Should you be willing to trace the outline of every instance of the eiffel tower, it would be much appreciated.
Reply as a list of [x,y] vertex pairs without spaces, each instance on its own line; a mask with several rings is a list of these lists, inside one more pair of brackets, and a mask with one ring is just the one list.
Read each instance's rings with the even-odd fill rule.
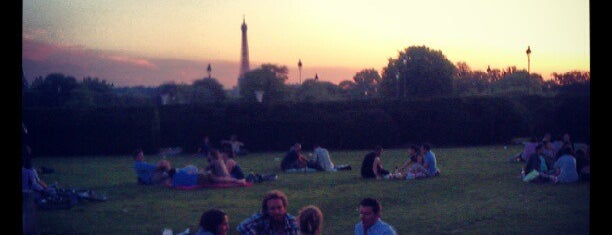
[[236,95],[239,96],[240,94],[240,86],[239,88],[240,80],[243,78],[244,74],[250,70],[249,61],[249,54],[247,36],[247,24],[246,26],[244,15],[243,17],[243,24],[241,25],[242,37],[241,57],[240,68],[238,79],[238,83],[236,91]]

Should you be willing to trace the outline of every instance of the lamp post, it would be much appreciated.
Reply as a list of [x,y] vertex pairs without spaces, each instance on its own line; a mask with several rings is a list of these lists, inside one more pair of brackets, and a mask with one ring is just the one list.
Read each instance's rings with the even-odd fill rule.
[[211,71],[212,71],[210,63],[209,63],[207,67],[208,77],[210,80],[211,78]]
[[301,86],[301,79],[302,63],[300,58],[298,63],[299,75],[299,83]]
[[[526,51],[527,56],[528,60],[528,72],[527,77],[529,80],[530,76],[530,56],[531,52],[530,47],[529,45]],[[531,94],[531,86],[529,86],[528,89],[528,94]]]
[[528,74],[530,74],[530,56],[531,52],[530,47],[529,45],[526,51],[527,56],[528,60]]

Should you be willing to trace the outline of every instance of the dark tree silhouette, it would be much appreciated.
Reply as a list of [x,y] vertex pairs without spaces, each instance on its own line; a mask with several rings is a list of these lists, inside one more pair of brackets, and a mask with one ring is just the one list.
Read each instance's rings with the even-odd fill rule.
[[287,87],[284,83],[288,78],[288,68],[285,66],[281,66],[273,64],[262,64],[262,66],[246,73],[245,73],[243,78],[239,80],[240,94],[242,100],[255,102],[256,100],[255,91],[264,91],[263,97],[264,102],[277,102],[285,100],[287,97]]
[[452,91],[452,79],[458,69],[438,50],[432,50],[425,46],[412,46],[400,51],[396,59],[390,58],[387,66],[383,68],[381,87],[381,91],[385,97],[431,96],[442,95],[449,95]]

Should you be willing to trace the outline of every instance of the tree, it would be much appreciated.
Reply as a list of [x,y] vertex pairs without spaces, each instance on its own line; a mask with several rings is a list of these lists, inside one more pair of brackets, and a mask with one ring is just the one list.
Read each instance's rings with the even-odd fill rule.
[[342,94],[342,89],[330,82],[322,81],[318,81],[314,79],[306,79],[302,84],[302,85],[296,88],[296,92],[294,98],[296,101],[309,102],[332,101],[335,101],[343,99]]
[[377,96],[378,92],[378,84],[380,83],[381,79],[380,75],[375,69],[371,68],[372,69],[364,69],[354,75],[353,79],[355,83],[355,87],[362,96],[368,97]]
[[571,84],[580,83],[585,83],[590,80],[590,72],[572,71],[571,72],[567,72],[562,74],[556,73],[557,72],[552,73],[553,78],[558,84],[562,86]]
[[[353,81],[349,80],[342,80],[338,85],[341,94],[347,99],[357,99],[363,97],[363,92],[361,91],[357,88],[357,84]],[[380,93],[380,88],[376,88],[379,90],[379,95]]]
[[491,84],[493,92],[498,94],[511,95],[520,95],[541,93],[542,91],[543,78],[538,74],[531,74],[530,76],[526,70],[514,70],[510,67],[504,74],[501,79],[496,81]]
[[82,87],[83,85],[88,90],[93,92],[106,93],[112,91],[114,84],[110,83],[103,79],[88,77],[84,77],[81,83]]
[[36,103],[40,105],[45,106],[59,107],[64,105],[71,97],[73,89],[77,88],[78,84],[75,78],[71,76],[66,76],[60,73],[54,73],[47,75],[44,79],[41,77],[36,78],[31,85],[31,89],[36,93],[37,99]]
[[273,64],[262,64],[262,66],[256,69],[250,71],[244,74],[243,78],[239,80],[240,94],[242,100],[256,102],[255,91],[264,91],[264,102],[276,102],[281,101],[287,98],[287,87],[284,83],[288,78],[288,68],[285,66],[281,66]]
[[192,95],[191,102],[196,103],[217,102],[221,102],[226,99],[226,95],[222,85],[214,78],[204,78],[202,79],[196,80],[192,83],[193,91]]
[[556,73],[552,73],[553,79],[559,86],[559,93],[563,95],[564,94],[590,94],[590,72],[573,71],[560,74]]
[[471,75],[472,73],[471,69],[470,68],[467,64],[466,62],[460,62],[457,62],[456,69],[457,67],[457,77],[459,78],[463,78]]
[[76,104],[80,104],[92,106],[98,106],[113,105],[116,97],[112,92],[114,84],[110,83],[103,79],[89,77],[85,77],[80,84],[79,88],[75,89],[75,93],[71,103]]
[[484,94],[488,93],[489,84],[488,79],[487,73],[480,71],[474,71],[458,76],[453,79],[453,90],[455,94],[460,95],[467,95]]
[[390,58],[387,67],[383,68],[383,72],[381,90],[386,97],[394,97],[393,90],[395,90],[395,97],[420,96],[425,96],[446,95],[452,93],[452,79],[458,69],[438,50],[432,50],[425,46],[411,46],[398,53],[397,59]]
[[162,84],[157,88],[157,92],[156,96],[160,99],[161,99],[161,103],[162,105],[175,103],[177,99],[178,91],[178,86],[172,81],[168,82],[166,82]]

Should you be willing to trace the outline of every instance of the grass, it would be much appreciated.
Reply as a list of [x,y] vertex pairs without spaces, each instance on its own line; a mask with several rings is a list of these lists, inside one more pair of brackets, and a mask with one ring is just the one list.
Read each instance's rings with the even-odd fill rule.
[[[214,207],[220,208],[228,213],[231,227],[230,234],[237,234],[235,228],[238,223],[260,209],[261,199],[265,192],[274,189],[281,189],[289,198],[288,212],[295,216],[301,207],[311,204],[320,207],[324,215],[323,234],[353,234],[354,225],[359,221],[357,209],[359,201],[366,196],[379,199],[383,206],[382,219],[392,225],[401,234],[590,234],[590,182],[582,182],[565,185],[536,184],[524,183],[519,179],[521,164],[508,162],[508,157],[521,151],[521,145],[505,147],[497,146],[433,149],[443,176],[421,180],[362,180],[359,175],[360,162],[367,151],[329,151],[335,164],[351,164],[353,171],[305,173],[280,173],[277,158],[282,158],[283,152],[253,153],[236,159],[246,173],[279,173],[279,180],[257,184],[249,188],[203,189],[188,191],[173,190],[161,187],[136,185],[131,156],[90,156],[78,158],[34,158],[34,165],[55,168],[55,173],[40,176],[48,183],[56,181],[62,186],[92,189],[99,192],[105,192],[110,199],[105,202],[87,202],[76,206],[69,210],[49,211],[37,211],[38,230],[45,234],[160,234],[164,228],[171,228],[176,233],[188,228],[195,233],[201,212]],[[388,149],[382,154],[384,168],[392,169],[403,162],[407,154],[406,149]],[[204,161],[186,154],[168,157],[174,168],[192,164],[203,167]],[[144,158],[149,162],[160,160],[161,156],[151,155]]]

